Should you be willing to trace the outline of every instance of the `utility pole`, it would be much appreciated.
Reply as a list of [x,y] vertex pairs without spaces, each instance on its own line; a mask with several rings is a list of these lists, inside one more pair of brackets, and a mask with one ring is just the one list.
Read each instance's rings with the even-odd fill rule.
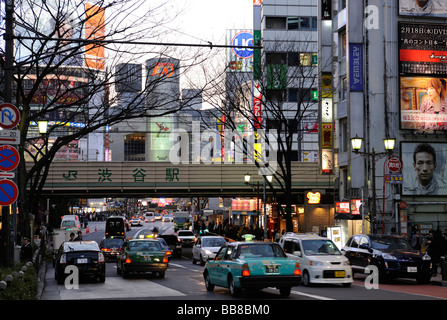
[[[13,34],[13,24],[14,0],[5,0],[5,32],[4,37],[5,43],[4,86],[4,102],[12,103],[12,90],[13,68],[14,51]],[[5,266],[11,266],[12,262],[11,255],[13,251],[12,248],[13,243],[10,231],[10,211],[11,205],[7,206],[2,206],[2,232],[1,236],[2,242],[1,244],[2,248],[2,261]]]

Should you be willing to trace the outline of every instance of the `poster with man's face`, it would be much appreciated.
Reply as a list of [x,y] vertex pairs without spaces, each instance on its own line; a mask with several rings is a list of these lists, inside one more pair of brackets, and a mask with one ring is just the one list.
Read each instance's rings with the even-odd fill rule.
[[447,146],[445,143],[427,142],[412,142],[410,143],[402,143],[402,154],[403,168],[402,172],[403,176],[402,191],[402,195],[440,196],[447,196]]
[[419,16],[442,17],[447,17],[447,0],[399,0],[399,14],[407,16]]

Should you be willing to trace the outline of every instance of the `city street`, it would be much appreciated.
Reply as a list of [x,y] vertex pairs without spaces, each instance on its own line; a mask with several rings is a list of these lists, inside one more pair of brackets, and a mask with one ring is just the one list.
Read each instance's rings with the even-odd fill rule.
[[[213,292],[206,292],[202,275],[203,267],[191,263],[191,248],[183,248],[182,258],[172,258],[164,280],[152,275],[135,275],[126,280],[117,274],[115,262],[107,262],[105,283],[81,283],[78,289],[68,289],[63,285],[57,285],[51,263],[46,263],[45,286],[42,294],[41,300],[143,300],[192,300],[197,301],[218,300],[245,301],[264,300],[279,301],[281,298],[275,288],[256,291],[244,291],[238,299],[230,296],[228,289],[216,287]],[[350,288],[334,285],[326,285],[307,287],[301,286],[293,288],[291,294],[286,300],[381,300],[413,300],[417,301],[447,299],[447,287],[434,285],[419,285],[413,280],[407,279],[397,280],[389,284],[380,284],[378,289],[368,289],[365,285],[366,276],[356,273],[354,283]],[[104,222],[90,222],[88,233],[84,230],[84,239],[99,241],[104,237]],[[142,228],[157,226],[161,233],[173,233],[173,223],[157,221],[153,223],[147,223],[142,227],[133,227],[127,236],[131,237]]]

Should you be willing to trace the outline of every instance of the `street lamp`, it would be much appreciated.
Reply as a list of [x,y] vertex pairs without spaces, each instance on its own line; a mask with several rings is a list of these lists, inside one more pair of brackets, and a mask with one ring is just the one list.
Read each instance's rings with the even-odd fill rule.
[[[266,201],[266,182],[267,180],[270,184],[271,183],[273,179],[273,175],[263,175],[263,196],[264,226],[264,240],[268,239],[267,238],[267,220]],[[254,185],[249,183],[251,179],[251,175],[247,172],[244,176],[245,185],[246,184],[251,186],[255,186]],[[259,193],[259,180],[256,185],[257,186],[257,190]],[[258,217],[259,215],[259,209],[258,211]]]
[[[359,151],[361,148],[363,139],[357,136],[351,139],[352,148],[355,154],[359,154],[363,157],[369,161],[371,157],[372,175],[372,189],[373,193],[372,200],[372,206],[371,210],[374,217],[376,217],[377,210],[376,207],[376,190],[375,165],[377,160],[385,156],[390,154],[394,149],[395,142],[395,138],[388,138],[388,137],[384,139],[384,146],[386,151],[377,153],[373,147],[371,152],[363,152]],[[382,217],[382,233],[384,233],[385,229],[384,221],[384,217]],[[371,216],[369,221],[372,221]]]
[[39,133],[42,134],[46,134],[47,132],[48,125],[48,121],[47,121],[41,120],[43,121],[38,121],[38,125]]

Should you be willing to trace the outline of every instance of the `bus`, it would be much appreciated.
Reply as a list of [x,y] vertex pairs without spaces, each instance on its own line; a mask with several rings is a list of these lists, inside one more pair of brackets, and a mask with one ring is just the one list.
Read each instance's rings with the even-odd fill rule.
[[192,224],[190,217],[190,213],[187,211],[178,211],[173,213],[174,217],[174,231],[176,232],[179,230],[189,230]]
[[125,238],[126,234],[126,225],[127,223],[124,217],[120,216],[110,216],[106,221],[105,232],[105,236],[106,238],[119,237]]

